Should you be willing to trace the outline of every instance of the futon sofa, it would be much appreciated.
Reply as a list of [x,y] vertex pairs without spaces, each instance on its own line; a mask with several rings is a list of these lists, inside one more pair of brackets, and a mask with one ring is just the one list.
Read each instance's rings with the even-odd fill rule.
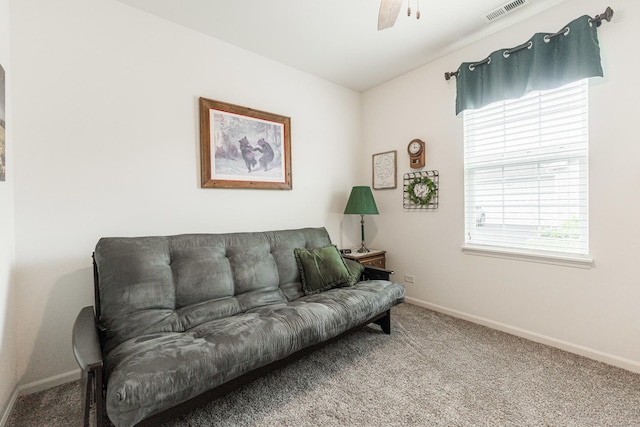
[[263,232],[116,238],[101,238],[94,251],[95,307],[85,307],[76,318],[73,333],[73,349],[83,374],[83,413],[85,426],[89,421],[89,409],[93,401],[97,410],[96,420],[99,426],[104,410],[114,426],[155,425],[173,415],[187,411],[226,393],[356,328],[375,322],[390,334],[390,308],[404,300],[404,287],[388,280],[390,271],[363,266],[342,258],[323,227]]

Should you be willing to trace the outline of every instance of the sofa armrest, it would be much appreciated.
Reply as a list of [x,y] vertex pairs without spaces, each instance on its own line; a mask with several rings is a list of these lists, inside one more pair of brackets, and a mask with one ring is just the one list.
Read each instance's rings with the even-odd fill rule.
[[73,327],[72,342],[74,354],[77,362],[83,371],[90,371],[101,370],[103,363],[101,349],[92,305],[83,308],[77,316]]
[[365,265],[365,269],[362,274],[363,280],[390,280],[390,276],[395,272],[392,270],[384,269],[382,268]]

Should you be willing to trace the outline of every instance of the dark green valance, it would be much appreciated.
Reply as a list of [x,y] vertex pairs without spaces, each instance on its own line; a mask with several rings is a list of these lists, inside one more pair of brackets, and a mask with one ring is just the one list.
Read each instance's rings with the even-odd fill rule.
[[483,61],[469,62],[462,63],[458,70],[456,81],[457,88],[456,115],[467,109],[477,109],[497,101],[519,98],[531,91],[553,89],[584,78],[596,76],[603,76],[597,32],[597,27],[589,16],[585,15],[572,21],[557,33],[537,33],[525,43],[517,47],[495,51]]

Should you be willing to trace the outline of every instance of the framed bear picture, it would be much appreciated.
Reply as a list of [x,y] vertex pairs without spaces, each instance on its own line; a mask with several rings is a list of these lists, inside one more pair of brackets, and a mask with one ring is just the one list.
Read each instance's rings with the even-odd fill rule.
[[200,98],[201,183],[201,188],[243,188],[292,190],[290,131],[290,118],[275,114],[204,98]]

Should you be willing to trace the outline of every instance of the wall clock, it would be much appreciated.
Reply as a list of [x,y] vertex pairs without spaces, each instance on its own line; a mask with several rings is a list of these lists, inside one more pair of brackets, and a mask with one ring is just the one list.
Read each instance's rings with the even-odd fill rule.
[[410,167],[415,169],[420,168],[425,166],[425,144],[423,140],[417,139],[413,139],[408,145],[407,149],[409,154],[410,160]]

